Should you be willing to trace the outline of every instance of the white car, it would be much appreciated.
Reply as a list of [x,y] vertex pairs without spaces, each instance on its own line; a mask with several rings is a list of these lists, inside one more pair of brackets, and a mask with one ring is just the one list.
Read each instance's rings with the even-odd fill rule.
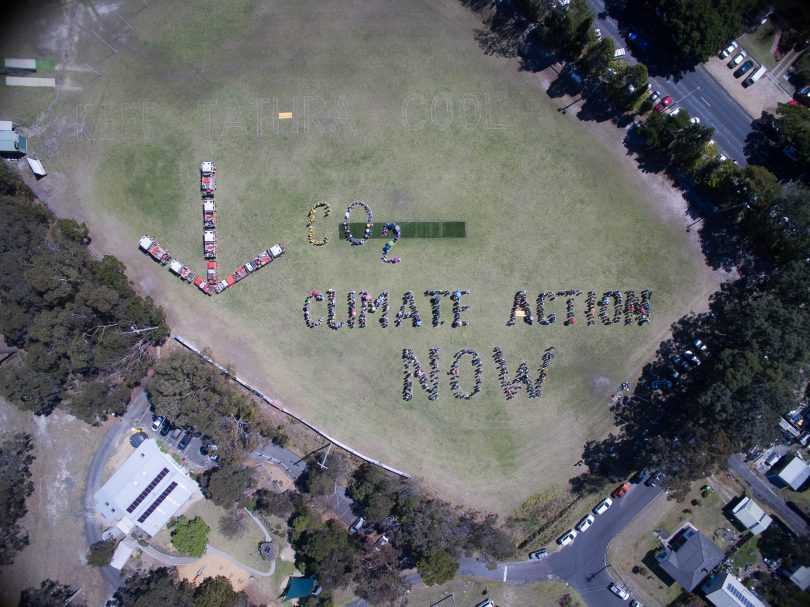
[[644,607],[638,600],[634,599],[629,603],[630,607]]
[[626,600],[630,598],[630,593],[624,588],[618,585],[618,584],[614,582],[609,585],[609,590],[623,600]]
[[602,39],[602,33],[600,28],[594,28],[594,35],[597,41]]
[[693,124],[700,124],[700,118],[695,116],[695,117],[690,118],[690,123]]
[[721,52],[721,58],[726,58],[738,48],[738,43],[734,40],[730,45]]
[[574,541],[578,534],[577,530],[571,529],[564,534],[555,541],[562,546],[566,546]]
[[586,531],[593,524],[595,520],[594,515],[588,514],[576,524],[575,528],[581,533]]
[[165,418],[161,416],[159,416],[154,419],[151,427],[154,432],[155,432],[159,431],[165,420]]
[[597,505],[593,510],[594,513],[598,515],[604,514],[611,506],[613,502],[610,497],[604,499],[600,502]]
[[729,69],[739,66],[746,57],[747,55],[746,51],[743,50],[731,60],[729,61],[727,65]]

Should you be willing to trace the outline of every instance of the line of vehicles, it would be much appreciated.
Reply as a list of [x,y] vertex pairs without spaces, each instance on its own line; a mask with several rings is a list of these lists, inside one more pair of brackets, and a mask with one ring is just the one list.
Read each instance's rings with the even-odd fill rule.
[[197,275],[192,269],[178,259],[174,259],[166,248],[149,235],[142,236],[139,243],[140,248],[162,265],[168,265],[170,271],[184,281],[193,284],[204,293],[209,296],[220,293],[233,286],[244,278],[268,264],[285,253],[286,249],[282,243],[276,243],[235,269],[233,273],[218,282],[217,249],[217,206],[214,194],[217,188],[216,180],[217,168],[214,161],[201,161],[200,170],[200,188],[202,196],[203,231],[203,254],[207,264],[206,277]]
[[[721,51],[719,55],[721,59],[732,57],[727,64],[729,69],[737,68],[734,72],[734,76],[738,78],[746,74],[752,70],[755,64],[754,60],[751,58],[746,59],[747,55],[747,51],[740,49],[737,41],[733,41],[730,45]],[[761,65],[742,82],[742,86],[746,88],[754,84],[767,72],[767,68],[763,65]]]

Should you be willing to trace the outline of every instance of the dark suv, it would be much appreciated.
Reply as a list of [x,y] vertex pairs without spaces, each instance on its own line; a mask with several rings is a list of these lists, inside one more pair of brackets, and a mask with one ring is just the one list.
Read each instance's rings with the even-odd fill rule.
[[193,436],[188,432],[186,432],[177,445],[178,451],[182,452],[187,448]]

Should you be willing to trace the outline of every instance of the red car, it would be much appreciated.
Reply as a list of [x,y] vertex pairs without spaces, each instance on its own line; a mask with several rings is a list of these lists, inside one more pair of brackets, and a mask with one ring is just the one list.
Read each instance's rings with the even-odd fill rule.
[[666,96],[655,106],[655,110],[660,113],[664,111],[668,107],[672,104],[672,96]]
[[611,498],[617,499],[623,497],[630,488],[629,484],[625,482],[618,486],[611,494]]

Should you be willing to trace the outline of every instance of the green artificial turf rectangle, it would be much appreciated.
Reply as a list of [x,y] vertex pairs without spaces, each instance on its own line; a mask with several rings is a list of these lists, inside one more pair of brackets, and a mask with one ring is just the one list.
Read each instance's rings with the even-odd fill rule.
[[[401,229],[401,237],[406,238],[462,238],[466,237],[466,222],[462,221],[428,222],[398,222]],[[349,223],[352,231],[356,238],[361,238],[365,227],[365,223]],[[385,223],[375,223],[372,228],[371,238],[383,238],[382,233],[382,229]],[[339,225],[339,231],[342,235],[342,224]],[[391,232],[384,238],[391,238]]]

